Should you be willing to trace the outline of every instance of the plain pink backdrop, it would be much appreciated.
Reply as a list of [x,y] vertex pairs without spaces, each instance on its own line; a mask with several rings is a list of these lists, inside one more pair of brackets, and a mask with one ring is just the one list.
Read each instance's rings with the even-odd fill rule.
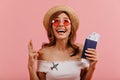
[[45,29],[44,28],[42,23],[43,17],[47,10],[53,6],[56,5],[67,5],[75,9],[76,13],[79,15],[80,21],[80,27],[77,33],[77,42],[84,43],[84,40],[88,34],[95,31],[101,34],[101,37],[98,44],[97,49],[99,56],[99,61],[96,67],[95,73],[94,74],[92,80],[120,80],[120,57],[120,35],[119,37],[120,31],[120,0],[0,0],[0,80],[29,80],[29,76],[27,68],[28,54],[27,46],[30,39],[32,39],[35,49],[38,50],[43,42],[48,42]]

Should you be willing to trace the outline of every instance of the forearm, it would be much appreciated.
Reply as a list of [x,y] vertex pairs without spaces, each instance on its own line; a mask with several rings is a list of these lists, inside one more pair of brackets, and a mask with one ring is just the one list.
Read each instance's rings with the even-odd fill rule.
[[95,70],[96,65],[97,61],[93,62],[92,61],[86,72],[84,76],[84,79],[82,80],[91,80],[94,72]]
[[84,80],[91,80],[95,69],[95,67],[89,67],[89,68],[87,72],[85,78],[84,76]]
[[34,67],[30,66],[28,66],[29,73],[30,79],[31,80],[40,80],[36,73],[36,71]]

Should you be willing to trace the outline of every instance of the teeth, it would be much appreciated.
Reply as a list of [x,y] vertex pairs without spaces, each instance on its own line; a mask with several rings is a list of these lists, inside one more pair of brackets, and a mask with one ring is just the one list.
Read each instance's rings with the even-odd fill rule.
[[57,32],[61,32],[65,33],[67,31],[63,30],[57,30]]
[[57,30],[59,31],[63,31],[64,32],[66,30]]

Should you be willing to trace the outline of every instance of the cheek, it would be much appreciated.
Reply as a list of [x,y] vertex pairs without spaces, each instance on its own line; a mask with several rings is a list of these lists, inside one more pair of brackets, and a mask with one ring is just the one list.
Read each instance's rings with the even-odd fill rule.
[[54,36],[56,33],[56,29],[55,28],[57,27],[53,26],[52,25],[52,29]]
[[72,32],[71,31],[71,26],[68,26],[67,29],[68,33]]
[[55,31],[55,27],[53,25],[52,27],[53,33]]

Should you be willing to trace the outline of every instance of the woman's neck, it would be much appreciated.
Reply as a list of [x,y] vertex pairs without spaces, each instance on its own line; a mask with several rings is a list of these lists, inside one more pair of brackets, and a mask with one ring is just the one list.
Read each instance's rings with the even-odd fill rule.
[[68,48],[67,41],[69,40],[57,40],[56,42],[56,46],[55,46],[58,50],[62,50],[63,51],[67,49]]

